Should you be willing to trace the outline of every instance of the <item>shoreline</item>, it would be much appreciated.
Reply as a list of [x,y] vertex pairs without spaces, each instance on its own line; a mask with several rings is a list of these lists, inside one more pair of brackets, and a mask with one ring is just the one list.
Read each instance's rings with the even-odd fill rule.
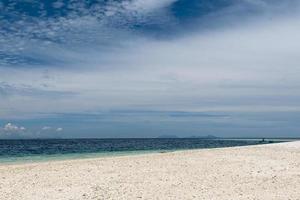
[[[68,161],[89,160],[94,160],[108,158],[115,158],[128,156],[132,156],[147,155],[152,154],[169,153],[177,151],[177,150],[165,150],[160,151],[156,150],[150,151],[146,150],[144,151],[140,150],[138,151],[115,152],[103,153],[91,153],[73,154],[53,155],[49,155],[45,156],[46,158],[37,159],[29,160],[25,160],[21,157],[19,161],[7,161],[1,162],[1,158],[0,161],[0,166],[9,165],[20,165],[40,163],[61,162]],[[40,156],[30,156],[30,158],[35,157],[42,157]],[[186,151],[184,150],[178,150],[179,151]]]
[[157,154],[162,154],[178,152],[193,151],[205,150],[214,149],[225,149],[232,148],[247,147],[265,145],[283,143],[292,142],[294,141],[280,140],[281,141],[276,141],[268,143],[258,144],[245,145],[241,146],[223,147],[204,148],[184,149],[177,149],[155,150],[146,150],[126,151],[106,152],[84,153],[65,154],[41,155],[37,155],[21,157],[13,157],[14,161],[7,161],[6,159],[2,160],[0,159],[0,166],[7,165],[17,165],[32,164],[39,163],[58,162],[69,161],[88,160],[92,160],[106,158],[112,158],[128,156],[133,156]]
[[84,199],[205,199],[218,199],[222,200],[229,199],[277,199],[286,199],[299,200],[300,196],[300,141],[291,142],[221,148],[187,150],[164,153],[159,153],[112,157],[70,160],[10,165],[0,165],[0,200],[8,199],[21,200],[56,199],[60,200],[67,199],[79,200]]

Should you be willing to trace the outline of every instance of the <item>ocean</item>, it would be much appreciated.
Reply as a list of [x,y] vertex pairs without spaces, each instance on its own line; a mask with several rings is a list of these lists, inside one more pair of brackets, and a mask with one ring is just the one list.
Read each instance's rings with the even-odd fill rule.
[[0,163],[31,162],[54,160],[101,157],[108,156],[125,155],[156,152],[164,152],[180,150],[212,148],[231,147],[238,146],[255,145],[265,143],[260,140],[232,140],[189,138],[156,138],[154,139],[45,139],[23,140],[0,140]]

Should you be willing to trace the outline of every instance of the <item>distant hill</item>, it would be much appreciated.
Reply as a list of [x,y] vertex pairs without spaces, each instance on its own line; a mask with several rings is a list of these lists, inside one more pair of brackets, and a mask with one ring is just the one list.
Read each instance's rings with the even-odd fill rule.
[[219,137],[212,135],[208,135],[204,136],[191,136],[186,138],[195,138],[208,139],[215,139],[219,138]]
[[160,136],[156,137],[158,138],[178,138],[178,136],[174,135],[162,135]]
[[[182,137],[183,138],[192,138],[207,139],[215,139],[220,138],[213,135],[207,135],[205,136],[196,136]],[[158,138],[182,138],[175,135],[162,135],[157,137]]]

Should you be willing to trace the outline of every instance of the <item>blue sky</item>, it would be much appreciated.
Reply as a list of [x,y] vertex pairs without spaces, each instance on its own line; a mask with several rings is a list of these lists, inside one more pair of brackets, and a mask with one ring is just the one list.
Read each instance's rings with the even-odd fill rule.
[[0,4],[0,138],[70,137],[155,137],[161,135],[177,135],[181,137],[195,135],[212,135],[228,137],[300,137],[300,56],[300,3],[296,0],[150,0],[46,0],[2,0]]

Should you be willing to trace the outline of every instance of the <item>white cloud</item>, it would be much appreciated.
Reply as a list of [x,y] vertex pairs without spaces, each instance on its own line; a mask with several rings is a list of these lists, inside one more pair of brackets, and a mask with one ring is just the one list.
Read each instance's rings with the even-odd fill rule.
[[[300,105],[294,100],[298,95],[297,91],[300,86],[299,76],[300,72],[298,66],[300,62],[298,54],[300,46],[296,41],[300,40],[299,18],[288,18],[259,24],[255,23],[247,26],[237,27],[233,29],[214,32],[207,34],[198,34],[177,40],[167,41],[147,41],[118,54],[118,58],[108,63],[98,61],[80,69],[48,69],[49,78],[45,79],[43,70],[37,69],[26,70],[18,69],[10,69],[0,70],[0,76],[3,81],[12,82],[17,85],[29,85],[44,90],[58,90],[62,92],[73,92],[78,94],[71,98],[67,97],[54,100],[37,95],[24,97],[16,95],[0,102],[0,107],[6,108],[10,106],[22,113],[80,112],[111,108],[118,108],[134,106],[144,107],[149,106],[155,109],[210,109],[240,107],[247,110],[252,110],[254,105],[260,107],[262,101],[267,102],[271,109],[286,107],[298,109]],[[251,97],[263,97],[261,99],[250,101]],[[263,99],[265,97],[272,98],[275,103]],[[277,103],[278,96],[284,99]],[[115,59],[115,54],[110,56]],[[103,70],[106,65],[107,69]]]
[[10,131],[14,132],[18,131],[22,131],[26,130],[26,128],[22,126],[20,126],[20,127],[11,123],[7,123],[4,127],[3,130],[6,131],[10,132]]
[[25,127],[16,125],[12,123],[8,123],[1,127],[0,128],[0,138],[21,138],[29,136]]
[[64,2],[62,1],[57,1],[53,3],[52,6],[57,9],[58,9],[64,6]]
[[44,126],[43,128],[42,126],[42,131],[48,131],[52,130],[58,132],[64,131],[63,130],[63,128],[59,127],[58,128],[54,128],[49,126]]
[[[87,112],[104,109],[125,108],[130,107],[173,110],[213,110],[217,111],[228,110],[259,110],[263,107],[268,110],[299,110],[300,106],[299,101],[300,74],[299,67],[300,37],[299,14],[283,16],[272,13],[263,19],[225,29],[217,29],[213,31],[201,32],[196,31],[181,38],[170,40],[141,39],[135,36],[131,37],[122,35],[130,44],[105,52],[95,46],[92,52],[73,52],[68,49],[60,49],[54,45],[42,52],[55,57],[58,53],[65,62],[77,61],[77,57],[84,58],[79,64],[72,63],[57,69],[51,65],[40,68],[0,68],[0,79],[17,87],[24,89],[24,85],[29,85],[37,90],[47,91],[70,92],[77,94],[71,98],[63,95],[55,100],[48,98],[47,93],[26,95],[19,92],[1,99],[0,103],[1,117],[17,117],[21,115],[33,115],[37,113],[48,114],[62,112],[66,113]],[[146,2],[138,0],[127,6],[128,10],[145,7],[153,8],[160,4],[156,0]],[[87,23],[94,27],[94,21],[89,18],[80,19],[82,25]],[[66,20],[62,22],[74,26],[77,21]],[[250,1],[259,5],[261,1]],[[264,3],[261,8],[269,6]],[[96,35],[89,35],[92,39]],[[101,33],[106,31],[99,29]],[[103,60],[102,54],[106,54]],[[44,77],[47,70],[47,78]],[[133,39],[138,39],[134,43]]]
[[41,129],[44,130],[48,130],[52,129],[52,128],[48,126],[45,126]]
[[146,0],[148,1],[142,0],[134,0],[132,1],[126,1],[122,2],[123,7],[127,10],[129,11],[133,11],[141,13],[142,12],[146,13],[152,11],[152,10],[156,10],[164,7],[178,0]]

